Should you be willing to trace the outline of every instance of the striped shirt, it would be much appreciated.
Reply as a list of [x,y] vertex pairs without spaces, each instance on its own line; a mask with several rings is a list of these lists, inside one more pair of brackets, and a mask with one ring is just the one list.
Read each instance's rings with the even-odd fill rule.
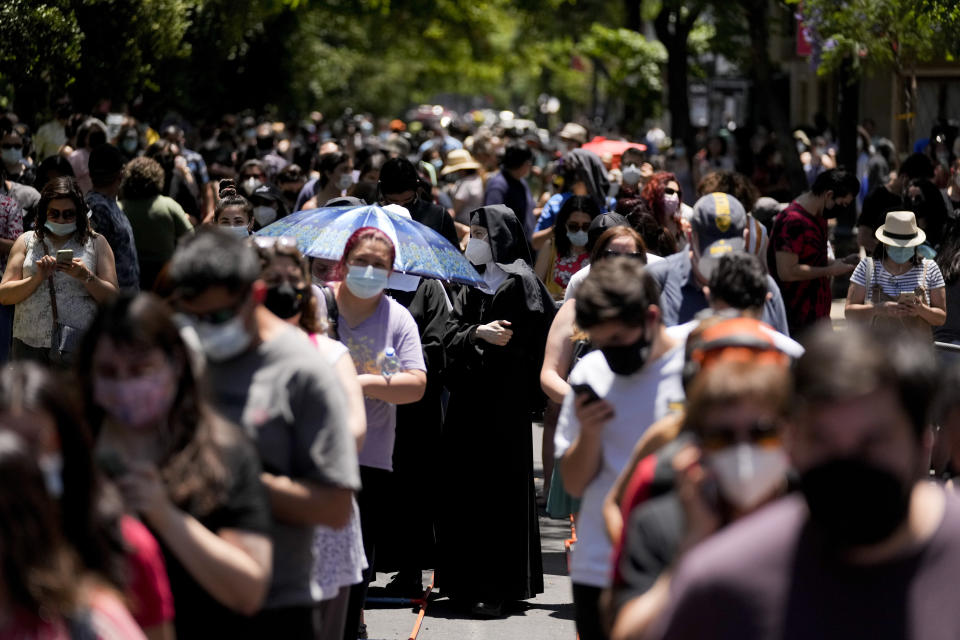
[[[873,262],[873,272],[870,279],[870,290],[872,290],[877,283],[885,295],[896,299],[900,293],[915,291],[918,286],[922,286],[926,289],[927,304],[930,304],[929,294],[932,290],[945,287],[945,283],[939,268],[933,260],[923,259],[923,265],[914,266],[909,272],[895,276],[889,273],[880,260],[864,259],[857,266],[850,279],[853,283],[866,287],[866,281],[865,277],[868,262]],[[926,268],[926,283],[920,283],[925,266]],[[873,291],[867,291],[866,299],[870,300]]]

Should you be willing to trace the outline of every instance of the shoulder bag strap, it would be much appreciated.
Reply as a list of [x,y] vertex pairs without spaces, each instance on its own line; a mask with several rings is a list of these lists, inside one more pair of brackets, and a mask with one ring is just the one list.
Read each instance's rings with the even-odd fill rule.
[[868,302],[873,303],[873,293],[871,290],[871,282],[873,278],[874,262],[873,257],[867,257],[865,267],[865,301]]
[[[51,302],[51,306],[54,329],[58,323],[58,312],[53,279],[53,275],[52,275],[46,279],[49,287],[49,294]],[[44,256],[49,255],[45,240],[40,240],[43,250]]]
[[331,288],[326,285],[321,288],[323,294],[326,306],[329,328],[332,338],[339,341],[338,323],[339,317],[338,307],[336,301],[335,296]]

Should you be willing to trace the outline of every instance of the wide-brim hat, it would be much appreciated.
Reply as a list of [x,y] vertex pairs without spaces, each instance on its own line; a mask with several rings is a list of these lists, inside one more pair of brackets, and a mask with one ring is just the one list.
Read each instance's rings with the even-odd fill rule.
[[475,161],[467,150],[463,149],[453,149],[447,155],[445,165],[441,171],[441,176],[445,176],[456,171],[474,169],[478,169],[482,166]]
[[914,213],[910,211],[892,211],[887,213],[885,223],[879,227],[875,233],[875,237],[883,244],[899,247],[915,247],[925,242],[926,236],[924,231],[918,227]]
[[566,123],[560,132],[559,137],[575,141],[581,144],[585,144],[587,141],[587,132],[586,128],[579,124],[570,122],[572,123]]

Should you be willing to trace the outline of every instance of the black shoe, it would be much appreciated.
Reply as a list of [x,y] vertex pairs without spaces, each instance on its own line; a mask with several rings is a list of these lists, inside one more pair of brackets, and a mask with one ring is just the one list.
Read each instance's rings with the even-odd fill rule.
[[494,602],[478,602],[473,605],[472,612],[475,616],[490,618],[499,618],[503,616],[503,605],[502,601],[498,601]]
[[384,588],[385,593],[392,597],[418,598],[423,595],[423,588],[421,574],[419,571],[401,571],[396,574]]

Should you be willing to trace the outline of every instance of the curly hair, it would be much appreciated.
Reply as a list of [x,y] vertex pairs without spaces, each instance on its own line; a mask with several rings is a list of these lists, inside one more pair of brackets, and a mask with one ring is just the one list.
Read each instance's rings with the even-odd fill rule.
[[[663,198],[666,185],[670,182],[676,182],[679,187],[679,182],[675,174],[667,172],[656,172],[647,183],[642,192],[642,197],[646,202],[649,209],[658,223],[664,227],[667,222],[663,202]],[[678,194],[682,202],[683,196],[682,191],[678,190]]]
[[121,188],[122,199],[147,199],[161,194],[164,186],[165,175],[162,166],[155,160],[145,157],[138,157],[133,159],[124,167]]

